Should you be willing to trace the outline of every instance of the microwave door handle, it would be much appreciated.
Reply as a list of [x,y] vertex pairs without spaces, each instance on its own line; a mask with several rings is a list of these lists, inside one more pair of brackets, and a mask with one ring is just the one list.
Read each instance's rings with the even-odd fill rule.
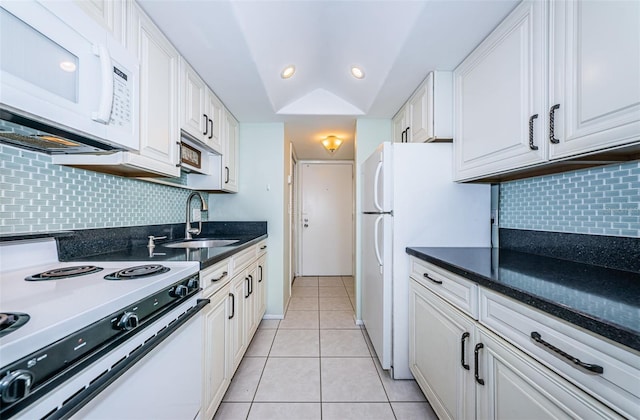
[[383,210],[380,204],[379,203],[378,191],[380,175],[382,168],[383,162],[379,160],[375,173],[373,186],[374,190],[373,192],[374,194],[374,205],[378,211],[382,212]]
[[376,257],[380,268],[383,266],[382,256],[381,255],[379,245],[379,231],[380,225],[383,219],[384,215],[379,215],[376,219],[374,226],[374,248]]
[[100,123],[105,124],[109,123],[113,102],[113,89],[114,79],[112,61],[108,50],[105,44],[100,44],[98,45],[94,45],[94,54],[99,56],[100,60],[101,74],[101,94],[98,111],[92,113],[92,119]]

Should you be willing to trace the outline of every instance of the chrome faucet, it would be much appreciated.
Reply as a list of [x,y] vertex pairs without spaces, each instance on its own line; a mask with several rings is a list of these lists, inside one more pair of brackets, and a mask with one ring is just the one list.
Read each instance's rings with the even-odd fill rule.
[[186,203],[186,215],[185,238],[187,240],[192,240],[192,234],[197,235],[201,233],[202,227],[202,222],[201,217],[198,223],[198,228],[191,228],[191,222],[190,207],[191,201],[194,196],[198,197],[201,203],[200,211],[208,211],[208,206],[201,193],[197,191],[193,191],[188,197]]

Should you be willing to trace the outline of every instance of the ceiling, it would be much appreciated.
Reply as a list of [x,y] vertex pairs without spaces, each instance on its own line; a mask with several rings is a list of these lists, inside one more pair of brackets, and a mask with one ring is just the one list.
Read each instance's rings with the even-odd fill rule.
[[[427,1],[299,0],[275,1],[137,0],[145,10],[240,122],[285,122],[285,139],[293,142],[298,159],[354,159],[355,118],[391,118],[431,70],[453,70],[464,58],[515,6],[520,0],[431,0]],[[319,141],[328,135],[336,135],[346,142],[333,156],[322,148]],[[296,65],[296,73],[291,79],[281,79],[280,72],[289,64]],[[349,74],[352,64],[362,67],[366,77],[358,81]]]

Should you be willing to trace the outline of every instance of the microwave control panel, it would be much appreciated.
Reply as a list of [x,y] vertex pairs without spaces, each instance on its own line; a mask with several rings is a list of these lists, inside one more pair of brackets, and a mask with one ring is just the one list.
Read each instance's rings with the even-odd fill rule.
[[113,69],[114,73],[113,82],[113,102],[111,116],[109,123],[109,125],[121,128],[127,128],[131,126],[132,120],[133,105],[132,102],[132,79],[128,73],[118,66],[114,66]]

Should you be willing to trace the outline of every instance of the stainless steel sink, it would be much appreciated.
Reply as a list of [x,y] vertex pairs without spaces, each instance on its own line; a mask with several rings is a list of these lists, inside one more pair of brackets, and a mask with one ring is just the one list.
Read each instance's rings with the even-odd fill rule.
[[233,239],[209,239],[204,238],[200,239],[185,240],[177,242],[162,244],[162,246],[172,248],[202,248],[221,247],[231,245],[235,243],[239,242],[239,240]]

